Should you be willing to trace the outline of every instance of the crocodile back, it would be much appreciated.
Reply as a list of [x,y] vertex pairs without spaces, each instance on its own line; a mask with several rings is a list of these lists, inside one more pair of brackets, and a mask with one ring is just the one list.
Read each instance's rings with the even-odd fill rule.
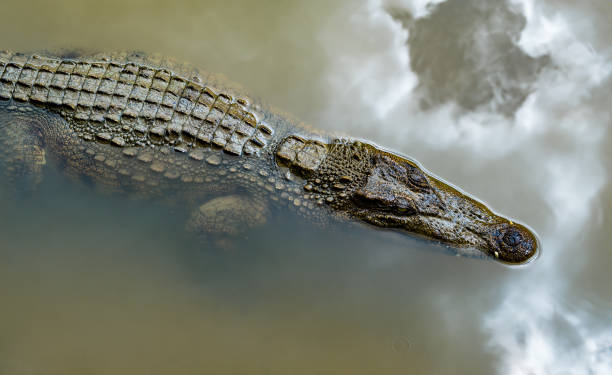
[[103,56],[78,59],[0,52],[0,99],[22,101],[53,110],[64,117],[77,135],[87,141],[107,142],[117,147],[155,145],[171,145],[180,151],[213,145],[235,155],[256,155],[269,143],[274,130],[261,120],[245,98],[236,98],[201,82],[197,77],[187,77],[166,67],[128,59],[115,59]]

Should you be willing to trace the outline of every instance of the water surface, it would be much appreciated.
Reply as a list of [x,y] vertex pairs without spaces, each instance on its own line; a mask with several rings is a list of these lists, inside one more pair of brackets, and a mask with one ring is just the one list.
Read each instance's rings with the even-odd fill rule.
[[498,211],[530,224],[541,236],[543,255],[527,267],[511,268],[488,262],[450,257],[422,241],[367,230],[326,232],[288,216],[250,233],[229,252],[203,245],[183,231],[184,214],[170,207],[103,194],[49,171],[39,192],[16,200],[2,195],[0,215],[0,374],[153,374],[184,373],[313,374],[500,373],[504,374],[601,373],[612,372],[612,295],[608,268],[612,261],[608,238],[612,200],[607,178],[612,159],[609,134],[612,58],[609,2],[602,0],[579,5],[571,1],[468,1],[366,0],[362,1],[257,1],[12,2],[3,6],[0,39],[4,48],[22,51],[59,48],[155,51],[225,74],[271,104],[286,109],[319,128],[369,139],[417,159],[428,169],[483,199]]

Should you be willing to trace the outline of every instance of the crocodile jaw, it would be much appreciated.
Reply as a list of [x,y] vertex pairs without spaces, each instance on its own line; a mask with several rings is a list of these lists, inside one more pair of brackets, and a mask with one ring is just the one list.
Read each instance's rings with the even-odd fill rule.
[[362,220],[378,227],[391,228],[447,245],[458,255],[469,257],[488,257],[507,264],[523,264],[531,261],[537,257],[540,245],[536,236],[525,226],[499,216],[494,224],[479,222],[472,222],[466,223],[465,219],[459,221],[455,218],[430,216],[417,214],[408,216],[404,216],[385,213],[373,215],[360,215]]
[[[450,240],[456,244],[464,243],[463,248],[479,250],[485,255],[507,264],[524,264],[536,258],[539,253],[540,243],[534,232],[525,226],[510,219],[496,214],[483,203],[477,200],[432,176],[428,175],[428,179],[438,195],[444,203],[444,210],[440,216],[432,218],[429,226],[432,230],[432,234],[436,234],[436,229],[442,222],[453,229],[445,232],[446,236],[445,240]],[[423,220],[428,221],[427,216]],[[462,250],[460,246],[458,253]]]
[[[467,225],[445,218],[416,215],[409,217],[386,217],[385,220],[396,221],[398,229],[449,245],[456,254],[468,257],[489,257],[507,264],[524,264],[536,258],[539,251],[539,242],[533,233],[524,226],[499,217],[500,222],[496,224],[475,223]],[[516,246],[508,244],[514,237]]]
[[398,156],[380,152],[374,159],[371,171],[364,185],[354,193],[352,199],[357,208],[352,212],[356,218],[381,228],[392,228],[446,244],[455,250],[457,254],[471,256],[478,254],[509,264],[522,264],[535,259],[540,247],[536,235],[526,227],[511,220],[496,214],[484,204],[428,173],[414,162]]

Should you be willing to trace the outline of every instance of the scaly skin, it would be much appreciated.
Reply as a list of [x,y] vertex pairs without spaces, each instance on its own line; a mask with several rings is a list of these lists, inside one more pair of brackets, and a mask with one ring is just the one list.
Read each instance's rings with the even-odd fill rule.
[[63,168],[68,175],[119,191],[196,207],[188,223],[189,230],[211,234],[237,234],[247,228],[264,223],[272,210],[290,207],[304,216],[322,223],[338,220],[363,222],[420,236],[451,246],[459,254],[488,256],[509,264],[520,264],[532,259],[538,251],[538,239],[528,228],[495,214],[483,204],[439,180],[413,161],[358,140],[338,139],[315,131],[276,110],[247,100],[241,89],[213,75],[204,74],[172,61],[136,54],[112,54],[67,58],[2,52],[0,58],[0,154],[7,180],[33,189],[40,182],[42,169],[49,160]]

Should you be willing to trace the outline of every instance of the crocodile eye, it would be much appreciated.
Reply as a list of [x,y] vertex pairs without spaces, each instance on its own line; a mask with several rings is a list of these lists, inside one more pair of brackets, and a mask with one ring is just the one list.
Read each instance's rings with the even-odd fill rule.
[[514,247],[518,246],[523,240],[522,236],[519,232],[514,230],[510,230],[504,235],[503,239],[502,239],[505,244],[509,246]]
[[429,188],[429,184],[426,178],[420,173],[416,171],[412,171],[414,172],[409,173],[408,178],[409,182],[415,186],[424,189]]

